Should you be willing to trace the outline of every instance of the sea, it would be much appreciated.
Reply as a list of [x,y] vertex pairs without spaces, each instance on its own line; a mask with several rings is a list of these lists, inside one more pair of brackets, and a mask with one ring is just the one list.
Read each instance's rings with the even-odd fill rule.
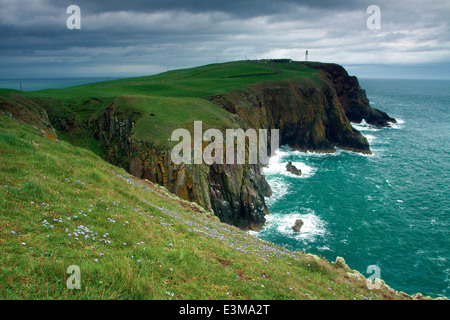
[[70,87],[78,85],[103,81],[114,80],[118,78],[102,77],[87,77],[85,78],[42,78],[10,79],[0,79],[0,88],[11,89],[22,91],[32,91],[48,89],[57,89]]
[[[294,151],[287,146],[281,146],[263,172],[274,194],[266,200],[271,213],[267,216],[267,223],[259,232],[251,232],[263,240],[269,241],[295,251],[303,251],[321,256],[330,261],[335,261],[337,256],[343,257],[350,267],[357,270],[367,277],[379,277],[396,290],[412,294],[419,292],[434,297],[450,295],[450,80],[405,80],[359,79],[361,87],[365,90],[372,107],[383,110],[396,119],[397,123],[388,128],[376,128],[364,122],[352,125],[369,140],[372,155],[364,155],[337,148],[333,154]],[[108,80],[108,78],[68,78],[64,79],[16,79],[0,80],[0,88],[20,89],[20,80],[24,91],[69,87],[81,84]],[[289,160],[302,171],[302,176],[295,176],[285,169]],[[297,219],[301,219],[304,223],[298,234],[291,229]]]
[[[256,235],[264,240],[272,242],[294,251],[303,251],[321,256],[331,262],[338,256],[343,257],[351,269],[355,269],[368,278],[381,278],[393,289],[411,294],[420,293],[434,297],[450,295],[450,81],[440,80],[400,80],[360,79],[360,85],[365,90],[372,107],[383,110],[396,119],[397,123],[388,128],[376,128],[363,122],[351,124],[368,139],[373,155],[364,155],[339,149],[333,154],[294,151],[282,145],[263,172],[274,193],[266,201],[271,213],[267,217],[267,224]],[[285,169],[289,160],[302,171],[302,176],[295,176]],[[297,219],[301,219],[304,223],[298,234],[291,229]]]

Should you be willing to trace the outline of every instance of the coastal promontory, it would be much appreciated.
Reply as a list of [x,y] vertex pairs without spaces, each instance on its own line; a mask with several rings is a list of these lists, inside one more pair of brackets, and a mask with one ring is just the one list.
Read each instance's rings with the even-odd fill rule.
[[[122,167],[135,176],[158,184],[183,199],[196,203],[225,222],[246,230],[259,230],[265,223],[265,216],[270,213],[264,199],[271,195],[271,189],[262,173],[263,163],[175,164],[171,158],[171,151],[175,144],[169,140],[175,129],[184,128],[193,134],[194,121],[201,121],[204,129],[216,129],[223,132],[227,129],[279,129],[279,145],[287,145],[295,150],[333,153],[338,148],[365,154],[371,153],[367,139],[350,124],[364,119],[372,125],[386,126],[395,121],[384,113],[370,106],[364,91],[359,85],[357,78],[348,74],[343,67],[333,64],[279,60],[258,60],[233,62],[172,71],[152,76],[101,82],[63,89],[31,92],[12,92],[3,95],[1,107],[4,112],[26,115],[26,109],[39,109],[43,120],[34,122],[60,138],[76,145],[90,149],[112,164]],[[32,121],[33,117],[22,116],[26,120]],[[268,143],[269,153],[273,151]]]

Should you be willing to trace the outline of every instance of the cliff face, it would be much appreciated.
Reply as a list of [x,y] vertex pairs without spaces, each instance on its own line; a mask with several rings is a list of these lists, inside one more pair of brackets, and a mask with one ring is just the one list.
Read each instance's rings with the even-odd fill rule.
[[[175,165],[170,158],[170,150],[156,148],[147,142],[137,140],[133,138],[134,120],[121,113],[112,104],[106,108],[97,120],[97,135],[108,161],[125,168],[133,175],[160,184],[181,198],[194,202],[211,211],[224,222],[235,225],[243,229],[259,229],[265,224],[265,215],[270,213],[263,198],[271,195],[271,190],[261,172],[262,165],[215,164],[211,165]],[[362,135],[351,126],[345,111],[348,105],[343,105],[344,98],[340,98],[339,93],[342,88],[337,89],[331,75],[321,70],[317,76],[320,81],[308,81],[263,82],[251,86],[251,90],[233,91],[228,94],[211,97],[210,101],[231,113],[237,114],[252,129],[279,129],[280,145],[287,144],[295,149],[322,152],[334,152],[336,147],[363,153],[370,153],[368,142]]]
[[102,148],[108,161],[124,168],[136,177],[148,180],[163,186],[171,192],[184,199],[195,202],[216,215],[223,222],[237,226],[245,230],[261,228],[265,222],[264,216],[269,213],[263,197],[272,195],[270,187],[260,173],[261,165],[238,164],[230,165],[223,164],[199,165],[174,164],[171,160],[170,154],[171,150],[162,150],[146,142],[133,139],[132,129],[136,123],[115,109],[114,105],[109,105],[97,120],[96,136],[98,136]]
[[357,77],[348,75],[347,71],[341,66],[336,64],[332,64],[308,62],[303,64],[309,67],[324,71],[327,77],[335,89],[338,98],[343,108],[348,119],[352,122],[358,123],[365,119],[366,122],[373,125],[381,127],[385,127],[389,126],[389,122],[396,123],[395,119],[390,117],[383,111],[370,107],[369,101],[364,90],[360,86]]
[[[270,213],[263,198],[271,195],[271,190],[261,172],[262,164],[228,164],[198,165],[174,164],[170,157],[171,149],[166,146],[156,146],[144,138],[137,139],[138,128],[153,136],[147,127],[140,125],[140,120],[145,118],[146,109],[153,100],[146,100],[144,107],[131,109],[126,103],[127,99],[111,99],[102,101],[96,98],[79,98],[79,102],[70,100],[63,102],[34,99],[47,110],[50,119],[56,121],[55,127],[64,132],[79,128],[93,135],[107,161],[124,168],[136,177],[143,178],[163,186],[169,191],[184,199],[194,202],[218,216],[221,221],[246,229],[259,229],[265,224],[265,215]],[[288,145],[297,150],[323,152],[334,152],[336,147],[363,153],[370,153],[369,145],[365,137],[352,127],[350,121],[359,122],[364,118],[368,123],[384,126],[396,121],[384,113],[370,107],[364,91],[360,87],[356,77],[350,77],[342,67],[331,64],[308,63],[307,66],[318,71],[312,76],[289,80],[261,81],[243,89],[233,90],[226,94],[211,96],[208,101],[234,115],[227,126],[258,129],[279,129],[280,145]],[[150,129],[155,130],[164,126],[163,121]],[[166,116],[173,120],[176,115],[167,111]],[[176,123],[177,127],[188,126],[189,122]],[[218,119],[218,112],[209,118]],[[214,106],[201,111],[206,113]],[[197,117],[191,117],[192,122]]]
[[297,150],[324,152],[334,152],[336,146],[345,149],[365,153],[370,153],[369,145],[366,139],[351,126],[333,83],[323,72],[318,76],[320,83],[315,81],[305,82],[288,81],[281,83],[269,82],[254,84],[250,93],[247,91],[233,92],[224,96],[216,96],[211,98],[212,102],[230,112],[238,114],[252,128],[278,128],[280,136],[280,145],[286,144]]
[[45,109],[37,103],[29,99],[18,94],[13,93],[5,97],[0,97],[0,112],[13,119],[33,126],[39,130],[43,135],[57,141],[56,133],[51,123],[48,115]]
[[90,125],[94,130],[94,135],[99,141],[105,157],[107,161],[115,165],[122,167],[128,171],[130,170],[130,160],[133,155],[133,151],[132,130],[135,124],[136,120],[129,117],[129,114],[125,115],[115,108],[114,102],[110,106],[105,107],[100,117],[91,119]]

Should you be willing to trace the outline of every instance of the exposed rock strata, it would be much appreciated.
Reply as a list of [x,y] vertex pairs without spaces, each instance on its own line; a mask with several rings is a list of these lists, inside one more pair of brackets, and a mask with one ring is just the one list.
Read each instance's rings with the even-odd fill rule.
[[147,142],[140,141],[133,139],[132,129],[135,123],[126,116],[117,111],[113,105],[107,107],[97,121],[96,135],[108,161],[116,165],[122,166],[133,175],[160,184],[181,198],[195,202],[219,217],[221,221],[237,226],[243,229],[260,229],[265,223],[265,215],[269,213],[263,197],[271,196],[271,189],[261,173],[261,166],[257,164],[253,165],[247,164],[242,165],[234,164],[193,165],[175,164],[171,161],[170,150],[162,150],[151,145]]
[[48,115],[46,111],[43,107],[29,99],[18,94],[12,93],[7,97],[0,97],[0,112],[13,119],[33,126],[39,130],[43,135],[52,139],[58,141],[55,130],[53,127]]
[[369,145],[365,137],[359,132],[353,128],[345,113],[332,82],[321,74],[321,82],[307,81],[264,82],[253,85],[250,90],[235,91],[226,95],[211,97],[212,102],[230,112],[238,114],[247,124],[250,128],[259,129],[272,129],[276,128],[280,130],[280,145],[288,145],[296,150],[333,153],[336,147],[363,153],[370,153]]
[[[286,144],[297,150],[323,152],[334,152],[336,147],[363,153],[370,153],[369,145],[364,136],[352,127],[346,113],[354,114],[353,110],[359,108],[366,109],[367,105],[364,93],[353,79],[341,71],[330,67],[317,72],[318,81],[305,81],[263,82],[252,85],[250,89],[234,91],[224,95],[211,97],[210,101],[224,109],[239,116],[247,124],[248,128],[261,129],[280,129],[280,145]],[[194,202],[211,211],[224,222],[235,225],[243,229],[260,229],[265,223],[264,215],[270,213],[263,198],[271,194],[270,188],[261,172],[261,165],[224,165],[175,165],[170,159],[170,150],[161,150],[152,146],[145,142],[133,139],[133,131],[134,121],[116,111],[115,105],[109,105],[98,119],[97,134],[108,161],[126,168],[133,175],[162,185],[180,197]],[[338,77],[340,81],[335,81],[334,76]]]
[[[238,226],[243,229],[259,229],[265,224],[265,215],[270,213],[263,198],[271,195],[271,190],[261,172],[262,164],[253,164],[175,165],[170,158],[170,150],[153,146],[147,141],[139,141],[134,135],[134,128],[141,115],[137,113],[124,112],[119,100],[104,102],[94,98],[82,100],[82,104],[92,104],[98,111],[80,125],[72,112],[58,112],[65,106],[58,102],[46,102],[50,118],[61,131],[66,132],[78,125],[89,128],[98,141],[106,159],[113,164],[124,168],[135,176],[160,184],[181,198],[195,202],[219,217],[221,221]],[[260,129],[279,129],[280,145],[288,145],[297,150],[323,152],[334,152],[336,147],[363,153],[370,153],[369,144],[363,135],[353,128],[349,120],[357,121],[362,117],[369,123],[383,126],[392,119],[370,107],[364,93],[355,77],[350,77],[341,66],[319,64],[311,66],[317,69],[316,79],[260,82],[241,90],[232,91],[227,94],[210,97],[211,102],[231,113],[238,115],[247,128]]]
[[309,67],[324,71],[326,72],[327,76],[332,83],[336,91],[336,93],[348,119],[352,122],[359,123],[364,119],[368,123],[376,126],[383,127],[389,126],[389,123],[396,123],[395,119],[388,116],[385,112],[371,107],[368,99],[364,90],[360,87],[359,82],[356,76],[349,76],[346,70],[340,65],[328,63],[322,63],[308,62],[303,64]]

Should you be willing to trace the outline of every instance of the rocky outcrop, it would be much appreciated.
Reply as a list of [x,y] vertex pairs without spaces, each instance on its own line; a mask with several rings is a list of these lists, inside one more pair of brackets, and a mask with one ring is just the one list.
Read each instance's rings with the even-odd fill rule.
[[133,128],[136,122],[125,114],[121,113],[119,108],[112,104],[106,108],[97,120],[95,135],[99,140],[105,156],[109,162],[122,167],[135,176],[161,185],[181,198],[195,202],[216,215],[223,222],[237,226],[245,230],[249,229],[256,230],[261,228],[265,222],[265,215],[269,213],[263,197],[271,196],[271,188],[261,174],[261,166],[257,164],[230,164],[196,165],[174,164],[171,160],[170,154],[171,150],[157,148],[146,141],[136,140],[133,136]]
[[27,98],[15,93],[12,93],[5,97],[0,97],[0,112],[13,119],[33,126],[39,130],[43,135],[52,139],[58,141],[55,130],[53,127],[46,110],[38,104]]
[[292,226],[293,231],[296,232],[300,232],[301,228],[302,227],[304,223],[303,224],[303,220],[299,219],[298,218],[295,222],[294,226]]
[[223,222],[237,226],[245,230],[251,229],[256,230],[261,228],[265,222],[265,215],[269,213],[263,197],[271,195],[271,189],[260,172],[260,167],[256,165],[221,165],[217,164],[209,165],[204,164],[196,165],[174,164],[171,160],[169,151],[158,151],[142,142],[135,142],[132,147],[134,156],[131,158],[129,172],[138,177],[160,184],[181,198],[195,202],[216,215]]
[[296,168],[292,163],[293,162],[288,162],[288,164],[286,166],[287,171],[295,175],[300,176],[302,174],[301,170]]
[[[251,164],[175,165],[170,158],[170,150],[157,148],[146,141],[140,141],[133,137],[133,129],[140,115],[131,116],[121,112],[121,107],[110,103],[96,120],[95,135],[98,139],[108,161],[124,168],[137,177],[145,179],[161,185],[181,198],[195,202],[219,217],[221,221],[246,229],[258,230],[265,224],[265,215],[270,213],[263,198],[271,195],[270,187],[261,173],[261,164]],[[353,114],[355,108],[366,108],[365,95],[357,83],[340,70],[329,67],[319,70],[316,76],[317,80],[265,82],[257,83],[246,89],[233,91],[227,94],[210,97],[210,101],[231,113],[238,115],[250,129],[279,129],[280,145],[286,144],[297,150],[323,152],[334,152],[336,147],[363,153],[370,153],[369,144],[363,135],[353,128],[346,114]],[[301,175],[301,171],[290,166],[291,171]],[[333,79],[335,75],[339,80]]]
[[371,153],[367,139],[354,129],[348,119],[332,82],[323,72],[319,77],[320,82],[312,80],[306,81],[263,82],[253,85],[250,90],[235,91],[225,95],[211,97],[212,102],[228,111],[239,115],[247,124],[250,128],[259,129],[279,129],[280,145],[288,145],[295,150],[323,152],[329,153],[334,152],[336,147],[363,153]]
[[[147,138],[138,139],[134,132],[138,122],[144,116],[145,109],[130,108],[127,103],[130,97],[118,97],[102,100],[93,97],[61,101],[50,99],[35,102],[44,105],[49,114],[50,120],[63,132],[77,131],[80,127],[84,134],[87,130],[95,137],[106,160],[125,169],[137,177],[149,180],[164,187],[181,198],[195,202],[207,210],[214,213],[222,221],[246,229],[258,230],[265,224],[265,215],[269,213],[264,198],[271,195],[271,190],[261,172],[262,164],[250,164],[176,165],[171,160],[169,147],[154,146]],[[312,64],[317,71],[314,77],[298,80],[270,81],[255,83],[249,87],[210,97],[210,102],[233,114],[233,126],[245,129],[270,129],[279,129],[280,145],[288,145],[296,150],[322,152],[335,152],[336,147],[363,153],[370,153],[369,145],[365,137],[351,126],[349,119],[356,122],[363,117],[369,124],[384,125],[392,119],[380,111],[370,108],[364,92],[359,86],[357,79],[349,76],[342,67],[329,64]],[[289,170],[297,174],[302,172],[290,165]],[[281,69],[274,69],[278,73],[282,73]],[[268,152],[273,151],[268,144]]]
[[395,119],[388,116],[385,112],[371,107],[365,92],[360,86],[357,77],[349,75],[345,69],[341,65],[327,63],[305,62],[303,64],[309,67],[324,71],[326,73],[326,77],[332,82],[339,100],[343,108],[348,119],[352,122],[359,123],[364,119],[369,124],[381,127],[385,127],[389,126],[389,123],[396,123]]
[[375,278],[374,280],[366,278],[363,274],[356,270],[352,270],[347,264],[344,258],[337,256],[335,262],[331,262],[331,264],[338,268],[343,272],[345,277],[352,280],[354,282],[358,281],[363,285],[367,285],[369,288],[386,290],[391,293],[399,296],[405,298],[412,300],[449,300],[445,297],[439,297],[435,299],[429,296],[424,296],[420,293],[418,293],[411,295],[401,291],[397,291],[393,289],[383,280],[379,278]]

